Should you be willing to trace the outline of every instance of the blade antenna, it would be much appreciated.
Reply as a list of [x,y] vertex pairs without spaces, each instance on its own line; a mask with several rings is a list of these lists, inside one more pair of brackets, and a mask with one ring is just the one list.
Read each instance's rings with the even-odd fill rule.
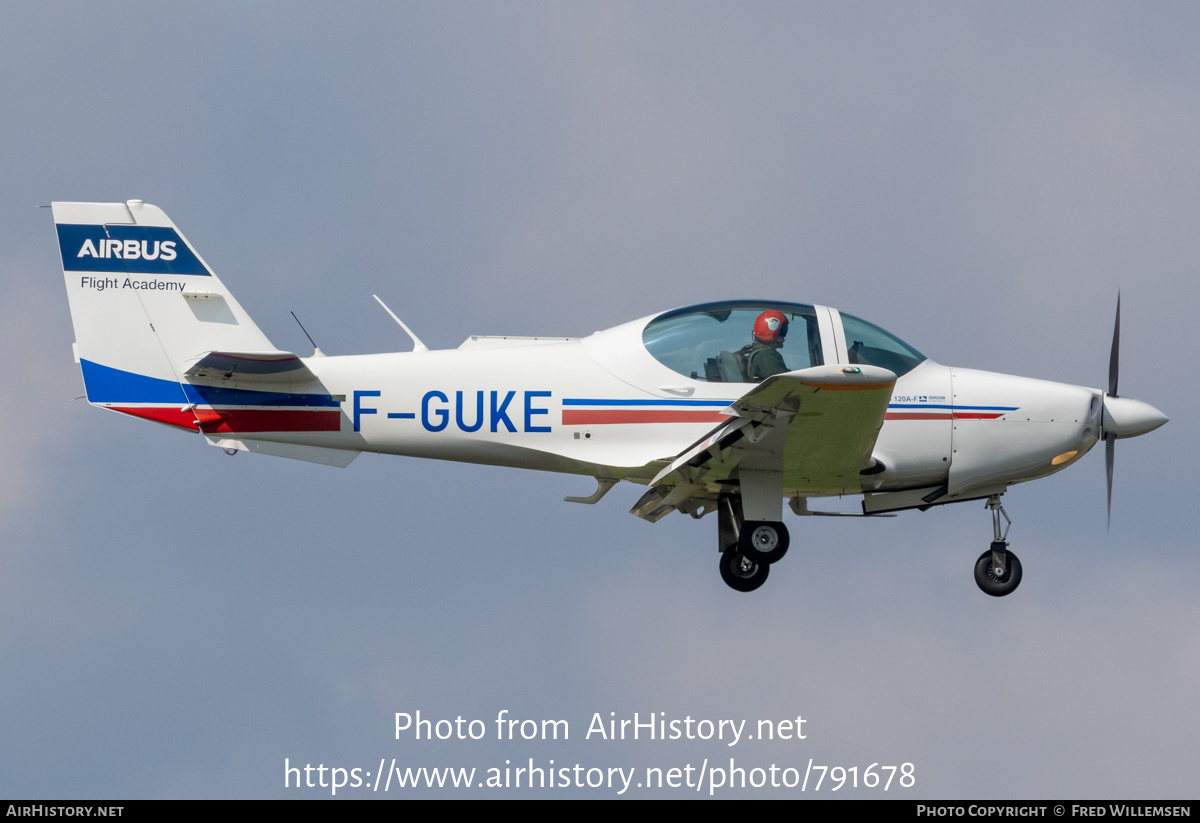
[[325,356],[324,354],[317,345],[293,311],[291,311],[290,314],[300,327],[305,335],[313,346],[314,348],[314,352],[313,356]]
[[377,295],[373,295],[374,298],[406,333],[412,340],[414,344],[413,352],[423,352],[428,351],[427,347],[409,328]]

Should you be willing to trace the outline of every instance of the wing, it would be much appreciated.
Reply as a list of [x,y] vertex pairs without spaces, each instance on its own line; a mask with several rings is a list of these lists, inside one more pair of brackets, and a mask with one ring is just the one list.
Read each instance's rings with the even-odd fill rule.
[[654,522],[677,508],[698,518],[713,509],[721,493],[739,493],[744,472],[781,479],[781,496],[861,493],[860,472],[873,466],[872,453],[897,376],[889,370],[865,366],[822,366],[774,375],[761,383],[728,407],[732,416],[668,463],[651,481],[650,488],[631,512]]

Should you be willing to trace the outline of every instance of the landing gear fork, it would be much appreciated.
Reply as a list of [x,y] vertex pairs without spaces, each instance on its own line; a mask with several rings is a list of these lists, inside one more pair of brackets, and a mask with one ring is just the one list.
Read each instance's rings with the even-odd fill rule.
[[[1007,535],[1012,523],[1004,509],[999,495],[991,495],[987,501],[987,508],[991,510],[993,523],[993,540],[988,551],[984,552],[976,561],[974,573],[977,584],[982,591],[991,596],[999,597],[1007,595],[1016,589],[1022,579],[1022,566],[1016,555],[1008,549]],[[1001,516],[1007,523],[1001,531]]]

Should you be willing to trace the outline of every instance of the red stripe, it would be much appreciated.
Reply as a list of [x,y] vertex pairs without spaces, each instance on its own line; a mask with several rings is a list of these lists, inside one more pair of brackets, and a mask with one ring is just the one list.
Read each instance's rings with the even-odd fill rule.
[[303,431],[341,431],[341,411],[260,410],[220,409],[215,411],[220,415],[220,419],[202,424],[203,431],[208,434],[229,433]]
[[140,418],[168,424],[193,431],[197,430],[195,415],[190,411],[182,411],[177,407],[150,407],[146,408],[109,406],[113,410]]
[[718,411],[670,410],[602,409],[589,410],[564,409],[562,413],[562,425],[593,425],[610,424],[722,422],[727,416]]
[[197,418],[201,420],[200,427],[208,434],[229,433],[303,431],[341,431],[341,412],[332,410],[320,411],[293,410],[221,409],[202,408],[194,410],[182,410],[177,407],[114,407],[109,408],[132,416],[164,423],[193,431],[197,430]]
[[950,413],[946,412],[915,412],[911,413],[901,412],[887,412],[884,420],[938,420],[961,419],[994,419],[1002,417],[1005,413],[961,412]]

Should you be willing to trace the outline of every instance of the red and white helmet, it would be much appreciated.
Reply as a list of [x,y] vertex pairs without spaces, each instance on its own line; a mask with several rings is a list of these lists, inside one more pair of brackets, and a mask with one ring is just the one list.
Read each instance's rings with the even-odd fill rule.
[[769,344],[781,344],[786,337],[788,326],[788,320],[782,312],[775,310],[768,310],[760,314],[754,323],[753,336],[764,343]]

